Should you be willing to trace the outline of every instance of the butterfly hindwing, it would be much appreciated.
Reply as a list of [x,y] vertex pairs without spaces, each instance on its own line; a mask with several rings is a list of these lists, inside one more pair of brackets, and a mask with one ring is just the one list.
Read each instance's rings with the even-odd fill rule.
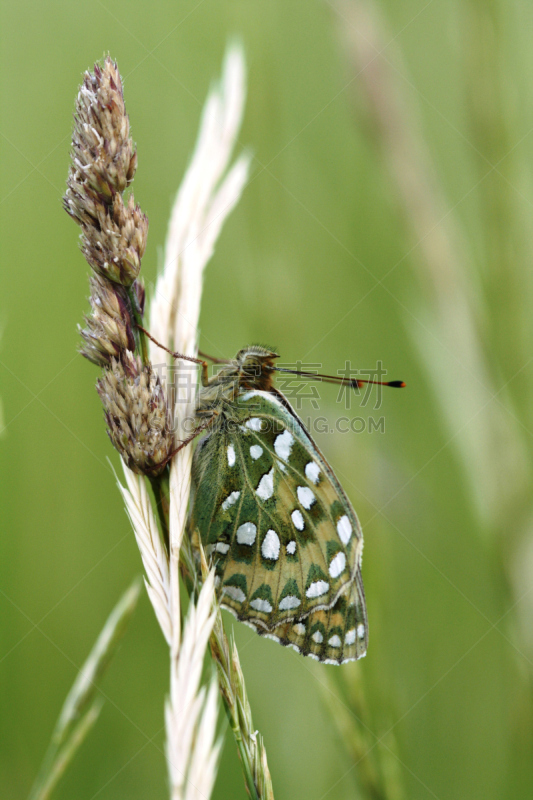
[[296,618],[279,626],[267,635],[283,645],[291,647],[298,652],[317,660],[332,664],[341,664],[359,659],[365,655],[368,641],[368,633],[364,593],[359,576],[350,585],[347,591],[339,597],[331,608],[318,610],[301,619]]
[[238,403],[220,414],[210,432],[199,444],[193,462],[193,497],[189,525],[192,534],[200,537],[207,553],[213,555],[216,565],[220,602],[238,618],[307,654],[336,663],[358,657],[366,646],[366,615],[360,573],[362,537],[357,518],[333,473],[296,416],[271,392],[251,391],[239,396]]

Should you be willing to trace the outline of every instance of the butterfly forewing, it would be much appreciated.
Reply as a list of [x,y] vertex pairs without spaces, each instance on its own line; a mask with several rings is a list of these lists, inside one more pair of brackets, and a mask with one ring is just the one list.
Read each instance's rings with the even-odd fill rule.
[[360,573],[362,537],[358,520],[333,473],[298,419],[270,392],[252,391],[243,394],[227,413],[221,413],[195,452],[193,467],[193,495],[189,525],[191,535],[199,537],[216,564],[220,602],[234,615],[266,634],[317,658],[337,663],[360,656],[366,647],[366,615]]

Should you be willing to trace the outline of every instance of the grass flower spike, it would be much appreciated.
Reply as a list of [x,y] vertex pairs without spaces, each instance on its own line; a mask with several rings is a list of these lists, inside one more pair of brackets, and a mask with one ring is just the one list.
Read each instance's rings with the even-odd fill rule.
[[135,474],[124,465],[124,473],[127,487],[119,485],[134,532],[141,556],[146,575],[145,583],[149,597],[166,641],[170,646],[172,639],[172,619],[171,614],[168,555],[161,539],[147,490],[143,478]]
[[137,473],[155,476],[164,469],[173,447],[173,437],[170,417],[163,388],[156,373],[150,365],[143,366],[140,358],[131,355],[120,360],[113,359],[110,369],[106,370],[96,386],[104,407],[109,437],[128,467]]
[[81,354],[105,370],[96,387],[103,403],[110,439],[128,466],[135,472],[153,477],[164,469],[173,446],[169,411],[159,378],[149,363],[144,337],[138,326],[142,321],[144,306],[144,289],[138,279],[148,231],[148,220],[134,201],[132,193],[126,201],[122,195],[133,179],[137,160],[124,103],[121,79],[116,65],[108,56],[101,67],[97,63],[93,73],[86,73],[77,98],[72,146],[72,159],[64,202],[65,210],[81,226],[81,251],[94,272],[90,282],[92,314],[85,318],[86,327],[79,330],[83,341]]
[[200,686],[204,657],[216,616],[213,610],[214,596],[214,572],[207,576],[196,603],[191,603],[185,624],[182,639],[173,650],[174,655],[171,660],[171,689],[165,712],[167,739],[167,758],[171,789],[171,800],[193,800],[210,797],[214,783],[220,745],[214,741],[217,717],[217,691],[216,680],[211,680],[208,689]]
[[[245,95],[245,70],[241,48],[233,47],[228,52],[220,85],[215,86],[208,97],[203,110],[201,125],[192,159],[178,192],[171,214],[164,254],[164,267],[157,281],[150,307],[151,332],[158,342],[193,357],[196,351],[203,271],[212,254],[223,224],[239,200],[248,177],[250,157],[244,153],[229,167],[229,163],[242,120]],[[166,354],[152,344],[151,348],[152,362],[167,360]]]
[[83,225],[82,248],[86,259],[96,272],[109,280],[125,286],[131,285],[139,275],[141,260],[145,250],[148,230],[148,221],[138,206],[135,205],[131,194],[126,205],[120,195],[116,194],[110,208],[98,207],[97,224]]
[[82,250],[91,267],[104,278],[129,287],[138,277],[141,259],[145,249],[149,222],[131,196],[125,205],[122,194],[134,178],[137,159],[129,129],[129,119],[125,109],[121,81],[117,66],[108,56],[102,66],[96,65],[93,74],[87,72],[77,98],[74,133],[72,143],[72,161],[64,203],[65,209],[82,228]]
[[80,187],[82,195],[87,188],[111,202],[115,194],[123,192],[133,178],[136,167],[136,155],[130,133],[128,116],[125,110],[121,78],[116,64],[107,56],[103,65],[95,64],[94,73],[86,72],[78,93],[73,141],[73,163],[69,177],[69,190],[67,198],[72,210],[76,204],[71,202],[76,194],[76,187]]
[[118,359],[126,350],[133,351],[135,347],[135,341],[131,316],[128,309],[128,300],[125,290],[95,274],[90,280],[91,292],[90,302],[92,307],[92,314],[85,317],[86,328],[79,327],[80,334],[84,342],[81,352],[89,360],[103,368],[110,366],[113,358]]

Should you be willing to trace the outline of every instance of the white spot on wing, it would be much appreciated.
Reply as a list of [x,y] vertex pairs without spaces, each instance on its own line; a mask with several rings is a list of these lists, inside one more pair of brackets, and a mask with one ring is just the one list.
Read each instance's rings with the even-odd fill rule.
[[303,487],[299,486],[297,489],[297,493],[298,499],[301,504],[305,509],[309,509],[316,500],[315,496],[311,489],[307,487]]
[[346,633],[345,638],[345,644],[350,645],[354,644],[356,636],[356,632],[355,629],[351,629]]
[[235,491],[230,494],[222,504],[222,510],[226,510],[230,507],[236,503],[240,496],[240,491]]
[[282,599],[279,604],[279,610],[288,610],[296,608],[300,605],[301,602],[299,598],[291,595],[288,595]]
[[216,544],[215,549],[218,552],[225,554],[229,551],[230,546],[228,543],[220,542]]
[[270,603],[266,600],[260,598],[256,598],[250,602],[250,606],[256,610],[262,612],[269,613],[272,611],[272,607]]
[[260,481],[256,490],[256,494],[263,500],[267,500],[273,495],[274,491],[274,467],[269,472],[263,475]]
[[330,563],[329,572],[332,578],[336,578],[344,571],[346,563],[346,558],[344,552],[338,552],[333,558]]
[[256,460],[262,456],[263,452],[263,448],[259,445],[252,445],[250,448],[250,453],[252,460]]
[[257,417],[253,417],[245,422],[245,426],[251,430],[258,432],[262,431],[262,419]]
[[286,546],[286,550],[287,554],[292,555],[295,553],[296,549],[296,540],[295,542],[294,540],[289,542]]
[[227,449],[227,454],[228,464],[230,467],[234,466],[236,459],[235,452],[234,448],[232,444],[230,444]]
[[293,523],[296,528],[301,531],[304,529],[304,518],[299,510],[292,511],[291,518]]
[[352,534],[352,527],[348,516],[344,515],[337,521],[337,531],[340,538],[342,542],[346,545],[350,539]]
[[293,630],[296,634],[300,636],[304,636],[306,631],[305,625],[301,623],[298,623],[293,626]]
[[240,525],[237,531],[236,537],[239,544],[253,545],[255,541],[257,531],[256,524],[249,522],[247,522],[241,525]]
[[318,661],[320,660],[318,655],[317,655],[313,653],[308,653],[307,656],[312,659]]
[[322,643],[323,639],[323,634],[318,630],[316,631],[315,631],[311,638],[314,642],[318,644]]
[[306,596],[311,599],[312,598],[318,597],[328,592],[329,588],[329,583],[322,580],[312,582],[306,592]]
[[340,647],[341,645],[341,640],[339,636],[338,635],[334,635],[328,640],[328,644],[333,647]]
[[294,441],[294,437],[288,430],[284,430],[283,433],[279,434],[274,441],[274,446],[277,456],[285,461],[288,461]]
[[363,624],[359,624],[357,630],[357,634],[358,638],[363,639],[364,639],[365,633],[365,627]]
[[318,483],[320,472],[318,465],[314,461],[310,461],[305,468],[305,472],[306,476],[312,483],[316,485]]
[[222,593],[227,595],[237,602],[243,603],[246,598],[245,594],[239,587],[233,586],[223,586]]
[[280,540],[277,534],[274,530],[268,530],[262,544],[261,550],[262,554],[265,559],[278,560],[280,549]]

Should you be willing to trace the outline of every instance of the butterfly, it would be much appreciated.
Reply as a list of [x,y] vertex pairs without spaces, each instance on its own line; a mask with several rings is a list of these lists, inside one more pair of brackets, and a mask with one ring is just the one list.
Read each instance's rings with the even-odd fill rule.
[[[225,362],[217,374],[209,379],[205,360],[202,381],[197,400],[196,417],[199,424],[193,436],[204,430],[193,457],[191,502],[187,526],[194,547],[201,543],[215,567],[217,592],[221,606],[261,635],[326,664],[342,664],[365,656],[368,642],[367,612],[361,572],[363,537],[358,517],[329,464],[285,396],[273,384],[277,354],[257,345],[242,349],[232,361]],[[387,385],[400,386],[398,381]]]

